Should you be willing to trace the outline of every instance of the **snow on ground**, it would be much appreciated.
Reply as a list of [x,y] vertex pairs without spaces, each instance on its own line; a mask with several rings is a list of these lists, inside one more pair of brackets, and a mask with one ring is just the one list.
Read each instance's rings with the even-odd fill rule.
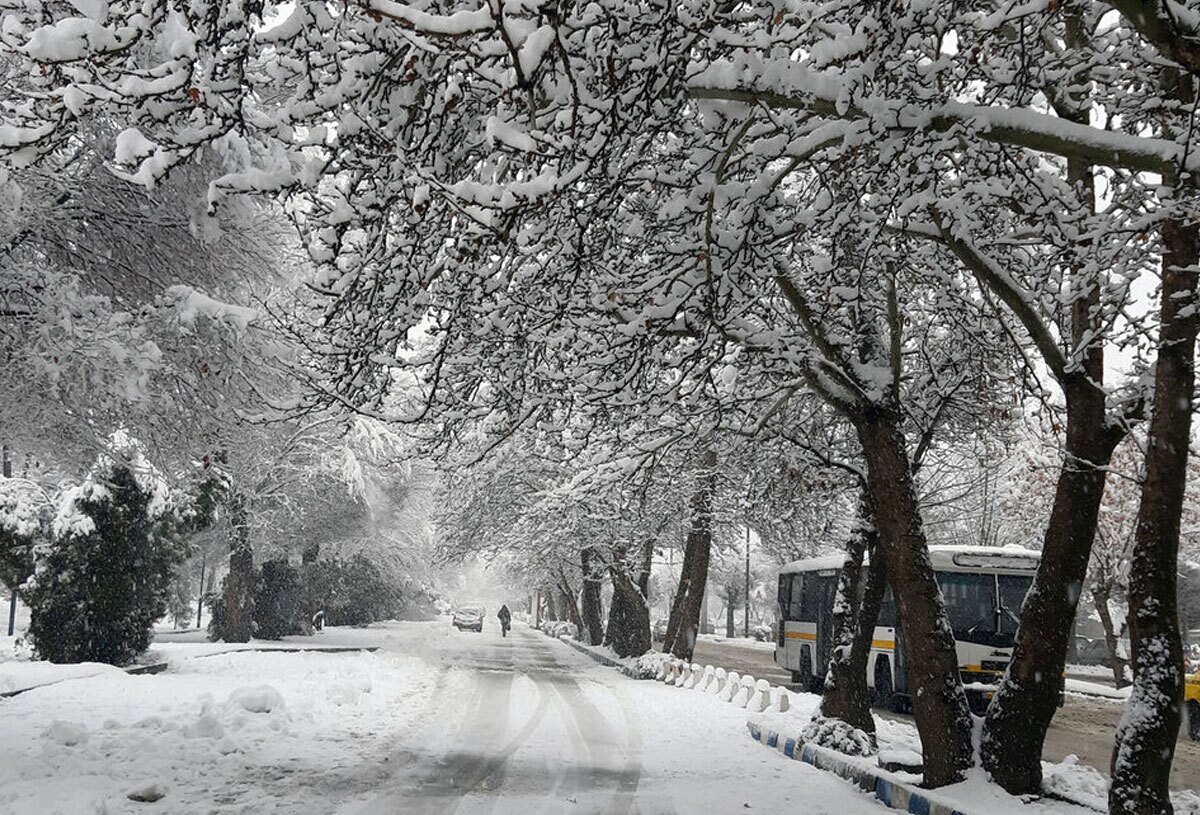
[[[119,670],[38,689],[4,701],[5,737],[0,744],[0,813],[19,815],[119,815],[123,813],[292,812],[311,805],[318,811],[368,792],[386,776],[390,735],[422,712],[438,674],[421,660],[396,654],[284,654],[244,652],[185,661],[167,674],[133,677]],[[129,794],[165,795],[158,804],[130,801]]]
[[773,654],[776,647],[775,643],[771,641],[760,641],[749,638],[741,637],[728,638],[723,636],[715,635],[699,635],[699,639],[709,641],[720,644],[726,644],[733,645],[751,650],[768,652]]
[[[95,675],[61,681],[0,702],[7,727],[0,745],[0,815],[262,815],[322,812],[330,815],[592,813],[597,811],[661,815],[745,811],[863,814],[887,811],[848,782],[753,742],[746,731],[747,712],[707,694],[631,679],[521,625],[504,640],[497,631],[457,632],[441,619],[431,623],[389,623],[365,629],[330,629],[313,637],[238,646],[203,642],[200,632],[159,635],[153,649],[172,666],[163,675],[135,676],[101,665]],[[963,810],[1012,815],[1077,815],[1088,810],[1056,800],[1026,805],[1007,797],[975,772],[961,785],[937,791],[936,796],[965,803]],[[1045,765],[1048,788],[1077,801],[1102,804],[1106,781],[1097,771],[1068,762]],[[819,697],[792,692],[792,712],[764,715],[768,727],[797,732],[812,714]],[[920,748],[911,723],[878,720],[880,744],[895,755]],[[376,647],[375,653],[280,652],[295,647]],[[1200,797],[1188,792],[1175,797],[1177,812],[1200,813]],[[0,672],[18,663],[0,660]],[[43,670],[28,661],[19,670]]]
[[173,664],[163,675],[131,676],[117,670],[61,682],[1,701],[6,728],[0,743],[0,814],[12,815],[205,815],[294,813],[344,815],[436,813],[622,812],[653,813],[796,811],[845,815],[882,812],[877,802],[829,774],[795,763],[754,745],[745,733],[745,713],[711,698],[649,682],[635,682],[522,625],[503,640],[497,632],[459,633],[442,621],[431,623],[393,623],[362,630],[329,630],[304,644],[379,646],[377,653],[286,653],[245,650],[211,655],[212,643],[158,642]]
[[1111,679],[1113,674],[1112,668],[1106,665],[1097,665],[1067,664],[1064,671],[1069,675],[1097,677],[1107,679]]
[[1131,691],[1131,686],[1119,689],[1114,688],[1110,685],[1067,677],[1064,681],[1064,690],[1068,693],[1078,693],[1123,702],[1128,699]]
[[[953,803],[960,811],[1004,815],[1082,815],[1096,811],[1107,812],[1108,778],[1095,768],[1079,763],[1075,756],[1068,756],[1061,762],[1042,762],[1046,791],[1060,799],[1047,798],[1029,803],[1008,794],[988,781],[983,769],[970,770],[966,781],[929,792],[927,797]],[[817,694],[789,692],[790,708],[787,713],[751,714],[745,718],[760,724],[762,728],[796,736],[817,710],[821,699]],[[895,759],[907,757],[919,762],[920,740],[914,724],[876,716],[877,737],[880,752]],[[1171,794],[1176,813],[1180,815],[1200,815],[1200,794],[1193,790],[1174,790]],[[899,781],[919,785],[920,775],[902,772],[888,774]]]

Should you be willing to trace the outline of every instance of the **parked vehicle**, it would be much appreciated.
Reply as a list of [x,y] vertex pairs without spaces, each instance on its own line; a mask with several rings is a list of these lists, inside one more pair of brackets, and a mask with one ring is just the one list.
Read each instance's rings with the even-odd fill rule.
[[478,633],[482,632],[483,621],[485,613],[484,606],[477,604],[467,604],[455,608],[452,619],[452,623],[457,630],[472,630]]
[[[1010,661],[1021,607],[1039,562],[1039,553],[1013,547],[976,547],[930,546],[930,557],[945,600],[956,641],[960,674],[973,708],[986,707]],[[844,554],[806,559],[785,565],[780,571],[778,596],[780,624],[776,642],[775,662],[792,673],[793,681],[814,692],[821,692],[833,643],[833,608]],[[896,605],[889,586],[883,600],[867,665],[867,681],[877,705],[895,710],[909,709],[904,635],[898,624]]]

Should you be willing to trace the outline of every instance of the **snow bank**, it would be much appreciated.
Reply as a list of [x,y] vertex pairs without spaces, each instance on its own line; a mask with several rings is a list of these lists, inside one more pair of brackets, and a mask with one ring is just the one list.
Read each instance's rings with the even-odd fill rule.
[[814,743],[846,755],[859,756],[873,755],[876,751],[876,746],[873,738],[865,732],[840,719],[816,716],[800,730],[800,738],[806,743]]
[[668,654],[651,650],[636,658],[632,665],[633,678],[645,680],[651,679],[661,675],[664,665],[673,658]]
[[[5,700],[6,733],[0,744],[0,813],[87,815],[98,813],[170,812],[174,815],[200,815],[222,800],[245,812],[302,811],[334,812],[356,798],[370,795],[385,781],[396,734],[407,731],[415,715],[429,706],[441,676],[439,667],[414,656],[400,654],[237,652],[187,660],[183,643],[173,647],[173,670],[153,676],[131,676],[111,666],[51,666],[39,678],[76,676]],[[0,675],[21,684],[46,665],[0,661]],[[374,631],[376,645],[392,632]],[[196,644],[195,652],[206,653],[209,646]]]
[[72,722],[54,721],[44,734],[44,738],[53,743],[69,747],[84,743],[88,740],[88,732],[83,726]]
[[286,708],[282,695],[273,687],[269,685],[258,685],[258,686],[239,688],[230,695],[228,704],[255,713],[270,713],[274,711],[282,711]]

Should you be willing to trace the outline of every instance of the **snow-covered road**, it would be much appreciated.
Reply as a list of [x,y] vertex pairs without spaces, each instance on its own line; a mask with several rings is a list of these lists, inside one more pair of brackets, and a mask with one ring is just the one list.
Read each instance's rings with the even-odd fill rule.
[[[627,813],[641,815],[802,811],[854,815],[887,811],[842,780],[758,746],[745,733],[746,712],[707,696],[629,679],[538,633],[519,626],[506,640],[490,627],[481,634],[455,632],[445,621],[434,623],[392,623],[364,630],[330,630],[306,643],[380,646],[378,653],[235,653],[195,657],[212,646],[178,642],[161,648],[175,663],[169,672],[154,676],[128,676],[117,672],[59,683],[0,702],[6,731],[0,741],[0,812],[4,815],[209,815],[289,813],[327,815]],[[134,797],[163,797],[150,803],[130,800]]]
[[526,628],[518,628],[505,640],[491,631],[459,634],[439,648],[438,661],[453,670],[436,705],[444,715],[430,715],[422,731],[406,735],[396,763],[403,765],[376,800],[350,810],[355,815],[390,815],[396,813],[494,812],[501,802],[503,811],[527,813],[557,812],[572,804],[582,812],[629,813],[636,802],[654,801],[653,812],[672,812],[669,801],[655,799],[652,789],[639,794],[644,748],[638,712],[622,685],[633,684],[614,674],[607,683],[578,678],[579,672],[592,673],[594,665],[582,663],[567,649]]
[[[837,779],[754,747],[745,737],[745,713],[698,694],[682,693],[655,683],[635,682],[534,631],[519,626],[504,640],[493,630],[424,639],[424,658],[443,667],[447,689],[435,704],[444,715],[430,715],[421,731],[403,735],[395,774],[374,799],[345,809],[338,815],[390,815],[394,813],[597,813],[657,815],[707,813],[777,812],[803,802],[806,813],[881,813],[879,805]],[[402,638],[386,646],[403,649],[412,643]]]

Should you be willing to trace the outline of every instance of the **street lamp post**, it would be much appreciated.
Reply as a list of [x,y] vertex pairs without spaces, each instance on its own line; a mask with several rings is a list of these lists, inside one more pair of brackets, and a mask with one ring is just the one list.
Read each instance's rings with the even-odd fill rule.
[[[7,634],[10,638],[14,635],[17,598],[16,586],[11,586],[10,591],[9,614],[8,619]],[[0,455],[2,459],[2,471],[3,477],[7,479],[12,477],[12,464],[8,445],[3,445]]]
[[745,600],[744,623],[744,636],[749,638],[750,604],[750,528],[747,523],[746,529],[745,564]]

